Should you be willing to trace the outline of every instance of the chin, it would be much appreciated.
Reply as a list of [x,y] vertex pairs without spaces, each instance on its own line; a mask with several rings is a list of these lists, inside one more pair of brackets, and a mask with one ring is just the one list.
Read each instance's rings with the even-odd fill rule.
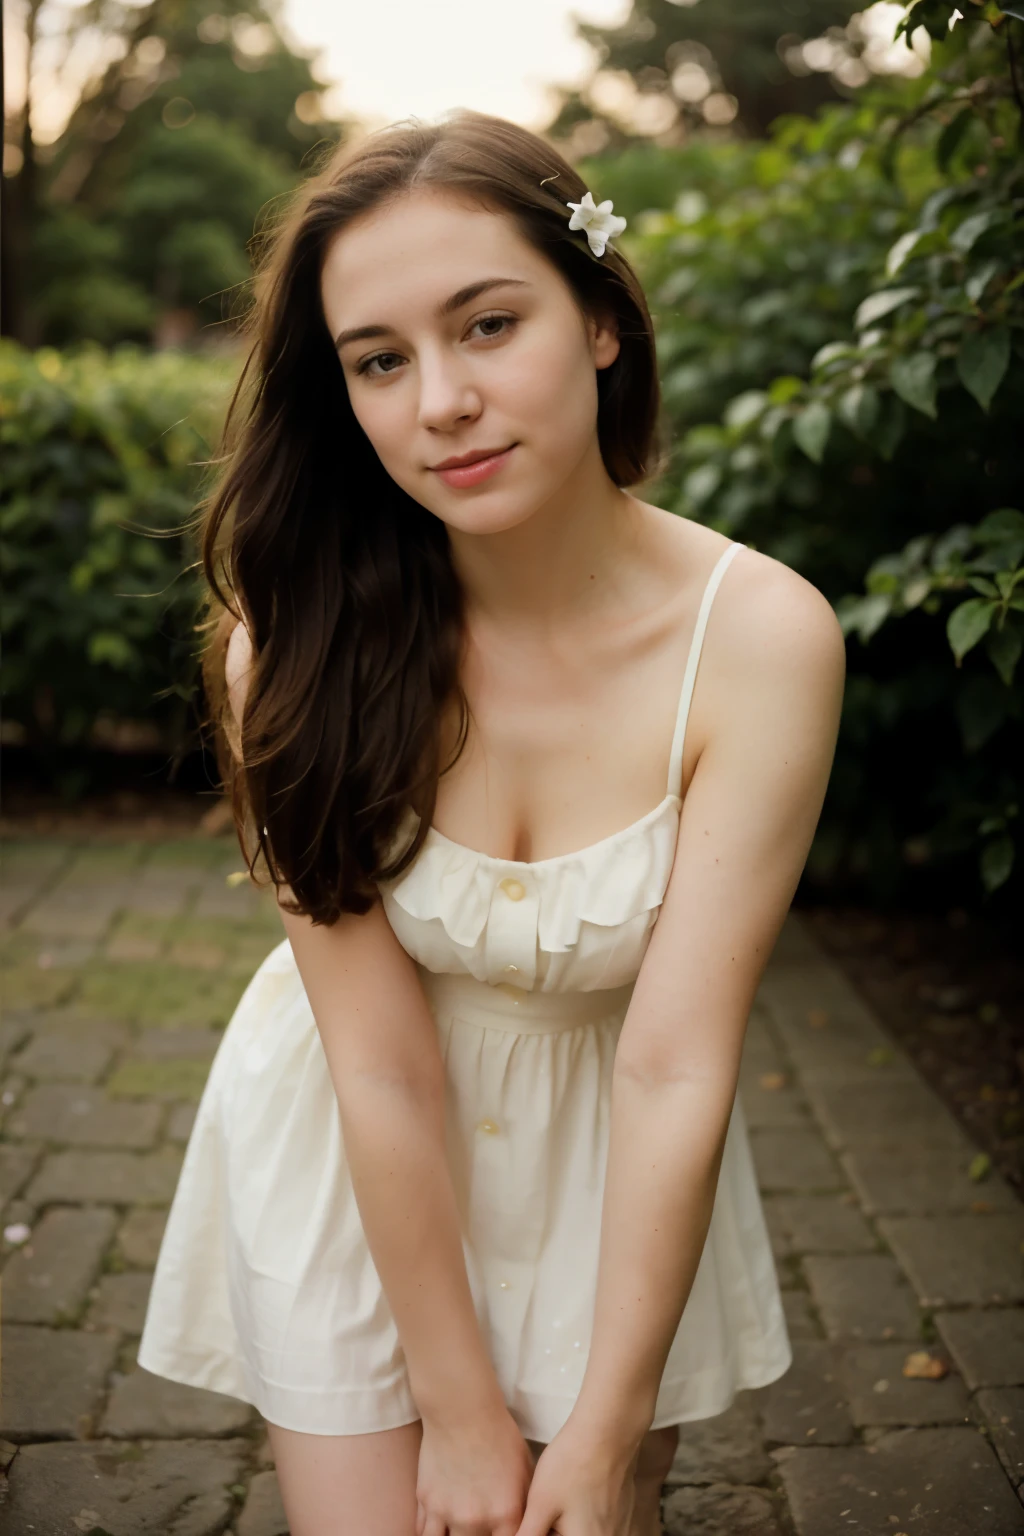
[[467,500],[463,506],[444,505],[430,508],[434,513],[451,528],[470,534],[494,534],[506,531],[528,522],[538,509],[540,503],[532,498],[527,505],[521,498],[495,497],[490,502],[483,497],[474,502]]

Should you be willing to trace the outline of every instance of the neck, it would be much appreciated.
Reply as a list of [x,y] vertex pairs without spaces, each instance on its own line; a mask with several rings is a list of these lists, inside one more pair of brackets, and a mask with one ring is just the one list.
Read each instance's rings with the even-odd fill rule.
[[611,482],[595,441],[593,449],[552,497],[523,522],[499,532],[475,534],[448,527],[453,563],[464,591],[467,617],[484,624],[499,623],[506,628],[541,629],[595,614],[624,585],[635,564],[641,533],[641,504]]

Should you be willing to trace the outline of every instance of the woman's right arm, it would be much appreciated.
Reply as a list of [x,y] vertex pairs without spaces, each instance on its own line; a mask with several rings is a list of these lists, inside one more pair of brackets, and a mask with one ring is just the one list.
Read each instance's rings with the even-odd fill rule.
[[[398,942],[379,901],[365,915],[345,914],[329,928],[278,908],[317,1025],[338,1102],[347,1161],[366,1238],[401,1339],[412,1393],[425,1425],[419,1495],[428,1515],[424,1536],[448,1522],[452,1532],[514,1533],[522,1515],[533,1459],[508,1412],[482,1338],[467,1277],[458,1212],[445,1149],[445,1078],[436,1030],[413,962]],[[224,666],[232,710],[240,727],[251,654],[247,633],[240,623],[228,643]]]

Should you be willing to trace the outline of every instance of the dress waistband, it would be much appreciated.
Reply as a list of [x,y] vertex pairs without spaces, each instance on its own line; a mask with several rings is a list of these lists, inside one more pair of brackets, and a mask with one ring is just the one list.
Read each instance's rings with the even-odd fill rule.
[[418,965],[425,996],[436,1016],[453,1016],[481,1026],[519,1033],[550,1033],[616,1018],[621,1024],[633,991],[633,982],[613,989],[554,992],[520,989],[505,983],[489,984],[467,974],[438,974]]

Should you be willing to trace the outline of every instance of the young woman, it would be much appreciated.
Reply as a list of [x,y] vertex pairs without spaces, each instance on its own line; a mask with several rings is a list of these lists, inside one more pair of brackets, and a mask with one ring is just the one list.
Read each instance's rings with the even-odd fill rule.
[[265,1417],[294,1536],[653,1536],[679,1424],[723,1412],[737,1391],[774,1381],[792,1361],[736,1085],[746,1018],[805,861],[830,771],[842,691],[843,643],[829,604],[788,567],[629,494],[652,471],[658,399],[652,326],[636,276],[609,240],[622,226],[548,144],[510,123],[464,111],[437,125],[399,124],[343,149],[303,188],[258,274],[255,347],[234,402],[222,477],[206,509],[204,565],[221,610],[207,676],[220,689],[239,830],[252,869],[270,869],[286,935],[254,975],[227,1030],[197,1117],[157,1269],[139,1362],[151,1371],[252,1401]]

